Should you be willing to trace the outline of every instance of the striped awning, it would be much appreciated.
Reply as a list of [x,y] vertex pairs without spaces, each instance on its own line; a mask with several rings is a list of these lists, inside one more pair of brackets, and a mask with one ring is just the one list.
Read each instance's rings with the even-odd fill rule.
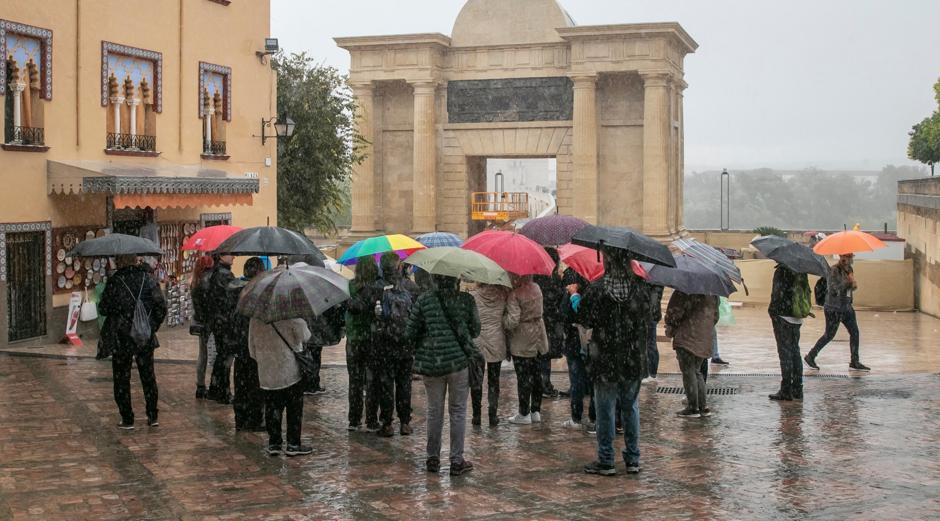
[[[250,204],[251,194],[259,192],[259,179],[237,176],[221,170],[207,169],[196,166],[169,164],[163,162],[158,166],[143,165],[102,161],[51,161],[47,162],[48,193],[56,195],[85,194],[108,194],[117,197],[142,196],[164,196],[151,200],[164,202],[165,206],[147,206],[160,207],[193,206],[185,201],[208,200],[211,195],[216,200],[227,199],[223,204]],[[140,201],[139,197],[124,200],[131,202]],[[204,202],[194,206],[206,206]],[[242,203],[231,203],[237,199]],[[179,205],[172,200],[178,199]]]

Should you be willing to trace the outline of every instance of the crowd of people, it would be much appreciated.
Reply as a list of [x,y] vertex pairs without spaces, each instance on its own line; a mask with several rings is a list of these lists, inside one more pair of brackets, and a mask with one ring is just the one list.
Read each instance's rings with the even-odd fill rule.
[[[345,341],[348,380],[348,430],[393,437],[396,417],[400,436],[412,435],[412,382],[420,378],[427,397],[427,471],[440,472],[445,402],[450,422],[449,473],[456,476],[472,470],[474,465],[463,456],[468,399],[472,426],[482,426],[484,389],[490,428],[499,425],[500,380],[503,361],[511,361],[516,375],[518,408],[506,421],[521,426],[541,423],[541,399],[561,397],[551,382],[551,360],[564,357],[568,367],[570,415],[561,426],[597,434],[597,460],[583,467],[588,474],[616,475],[614,447],[618,432],[625,436],[622,456],[627,474],[640,472],[638,395],[643,381],[655,381],[658,371],[657,325],[662,320],[677,357],[686,396],[686,406],[676,414],[685,419],[711,416],[705,395],[709,361],[720,364],[715,329],[719,319],[719,297],[673,292],[662,314],[663,287],[652,285],[631,269],[631,256],[622,250],[602,249],[605,274],[591,283],[563,264],[554,248],[546,248],[557,268],[547,276],[511,276],[512,287],[484,284],[467,284],[453,277],[434,275],[405,266],[394,252],[359,259],[349,286],[350,299],[317,317],[267,323],[240,315],[236,310],[243,289],[269,268],[261,258],[247,259],[241,279],[233,276],[231,255],[202,256],[193,277],[194,322],[190,332],[199,338],[195,398],[233,405],[236,431],[268,432],[268,454],[297,456],[313,451],[301,441],[304,395],[325,392],[318,378],[322,348]],[[135,256],[119,257],[98,309],[106,317],[101,346],[112,358],[115,396],[124,430],[135,428],[130,396],[130,370],[136,361],[144,393],[149,427],[158,426],[158,394],[152,354],[167,307],[159,286]],[[801,321],[812,313],[808,277],[777,264],[769,309],[781,367],[781,385],[771,400],[802,400],[802,362],[816,370],[815,358],[843,323],[851,334],[851,368],[867,370],[859,361],[857,325],[851,298],[856,286],[849,256],[843,256],[817,294],[817,304],[825,300],[826,333],[802,360],[799,344]],[[314,262],[311,258],[284,259],[287,266]],[[149,321],[146,328],[137,321],[143,316]],[[234,365],[234,396],[230,390]],[[208,388],[205,373],[211,368]]]

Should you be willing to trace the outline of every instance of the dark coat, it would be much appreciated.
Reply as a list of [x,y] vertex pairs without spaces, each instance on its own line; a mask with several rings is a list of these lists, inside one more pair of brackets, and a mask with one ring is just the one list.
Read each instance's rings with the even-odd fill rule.
[[591,353],[591,374],[594,379],[606,382],[623,382],[627,380],[640,379],[647,375],[647,333],[650,326],[650,293],[653,287],[635,276],[617,280],[605,274],[605,277],[591,284],[584,293],[577,315],[577,321],[583,326],[593,330],[591,343],[596,346],[596,353]]
[[375,318],[375,303],[381,299],[381,288],[377,287],[375,283],[361,287],[354,281],[350,285],[350,293],[351,297],[347,304],[345,319],[346,324],[347,350],[355,357],[367,357],[371,355],[373,339],[372,334],[372,323]]
[[663,319],[662,308],[662,300],[665,288],[663,286],[653,285],[651,293],[650,311],[651,315],[651,322],[658,323]]
[[[158,283],[140,266],[121,268],[110,277],[98,305],[98,312],[106,317],[101,333],[102,350],[109,354],[145,352],[160,347],[156,334],[167,314],[166,301]],[[138,348],[130,336],[138,293],[149,315],[152,335],[148,344],[142,348]]]
[[230,294],[230,286],[235,279],[230,266],[220,263],[216,263],[209,280],[206,288],[208,300],[208,325],[216,341],[217,350],[224,355],[235,353],[232,345],[232,320],[237,302],[237,298],[233,301]]
[[780,316],[791,316],[793,313],[793,305],[794,301],[796,284],[800,277],[807,279],[806,285],[808,286],[808,279],[806,274],[799,274],[778,263],[774,274],[772,287],[770,304],[768,310],[769,314],[773,317]]
[[433,377],[446,375],[465,369],[471,357],[480,358],[479,352],[472,341],[480,334],[481,328],[478,313],[474,299],[470,294],[453,290],[438,289],[424,293],[413,306],[408,322],[406,336],[415,346],[414,373]]
[[696,295],[689,295],[676,290],[670,299],[665,319],[666,325],[666,335],[673,339],[673,349],[683,349],[700,358],[710,358],[713,348],[713,339],[714,329],[718,321],[718,308],[719,300],[718,296]]
[[194,282],[192,292],[192,299],[194,315],[194,322],[198,324],[205,325],[209,324],[211,313],[211,308],[209,296],[209,281],[212,275],[211,270],[203,273],[199,280]]
[[236,279],[228,286],[227,299],[228,302],[234,302],[235,306],[231,306],[232,311],[229,319],[230,329],[227,335],[227,342],[230,347],[232,354],[241,358],[246,359],[250,358],[248,347],[249,328],[250,324],[250,318],[239,313],[235,309],[242,292],[247,285],[249,281],[244,279]]
[[579,285],[581,291],[585,291],[590,283],[576,272],[576,271],[569,267],[565,271],[563,275],[563,285],[565,289],[565,293],[562,299],[559,303],[559,307],[565,322],[565,354],[569,356],[580,355],[582,347],[581,340],[576,324],[576,315],[571,303],[570,297],[567,291],[567,286],[574,284]]
[[553,274],[552,276],[536,276],[532,279],[539,287],[542,293],[543,301],[543,316],[549,347],[548,355],[552,358],[558,358],[563,355],[565,348],[566,329],[565,318],[561,308],[562,301],[567,295],[563,278]]

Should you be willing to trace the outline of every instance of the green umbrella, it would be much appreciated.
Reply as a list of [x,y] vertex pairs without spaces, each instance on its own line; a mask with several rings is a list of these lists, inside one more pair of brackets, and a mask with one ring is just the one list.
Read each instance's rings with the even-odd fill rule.
[[440,247],[417,251],[403,262],[422,269],[432,274],[462,278],[469,281],[487,284],[501,285],[512,288],[508,273],[496,263],[483,255],[474,251],[453,247]]

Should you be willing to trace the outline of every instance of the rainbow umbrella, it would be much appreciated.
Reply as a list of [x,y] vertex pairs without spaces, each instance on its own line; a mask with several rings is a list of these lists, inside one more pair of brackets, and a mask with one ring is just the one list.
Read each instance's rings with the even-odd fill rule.
[[348,249],[339,260],[339,263],[347,266],[356,264],[361,257],[378,257],[387,252],[396,252],[402,259],[406,258],[416,251],[427,248],[417,241],[404,235],[398,234],[394,235],[387,235],[368,238],[358,242]]

